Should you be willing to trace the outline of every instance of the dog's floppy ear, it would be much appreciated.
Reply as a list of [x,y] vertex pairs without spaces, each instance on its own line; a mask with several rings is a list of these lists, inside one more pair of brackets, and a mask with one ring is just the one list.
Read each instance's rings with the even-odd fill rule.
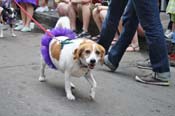
[[78,50],[78,48],[76,48],[73,53],[73,58],[74,60],[79,59]]
[[51,47],[51,53],[52,57],[56,59],[57,60],[59,60],[61,51],[61,44],[56,42],[54,42]]
[[75,48],[73,55],[74,55],[73,59],[76,60],[80,58],[83,51],[83,48],[81,47],[76,49]]
[[100,57],[100,63],[103,64],[104,62],[105,51],[104,47],[98,44],[98,46],[97,44],[99,51],[100,49],[100,55],[101,59]]
[[82,45],[80,45],[78,49],[77,47],[74,51],[73,55],[74,55],[73,59],[76,60],[80,58],[82,54],[82,53],[84,50],[84,46]]

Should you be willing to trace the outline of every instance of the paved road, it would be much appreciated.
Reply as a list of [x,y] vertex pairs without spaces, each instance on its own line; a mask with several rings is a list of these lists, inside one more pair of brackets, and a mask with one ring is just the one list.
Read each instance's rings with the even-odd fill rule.
[[38,81],[39,72],[40,56],[40,40],[42,36],[42,33],[28,33],[16,32],[18,37],[14,38],[10,37],[9,30],[7,30],[4,35],[7,37],[3,38],[0,38],[0,85],[0,116],[175,116],[175,79],[174,77],[175,73],[175,69],[171,67],[172,75],[172,82],[170,87],[166,87],[147,85],[139,83],[134,81],[134,77],[136,74],[140,75],[144,75],[150,73],[149,71],[141,70],[136,68],[135,65],[136,61],[143,60],[148,56],[143,51],[135,53],[126,53],[123,58],[119,68],[115,73],[110,73],[105,66],[98,66],[94,72],[96,80],[98,84],[96,93],[96,97],[94,101],[90,101],[88,96],[89,94],[89,86],[85,79],[83,78],[78,79],[74,77],[73,81],[77,86],[73,93],[74,93],[77,98],[76,101],[68,101],[65,96],[64,87],[64,80],[62,72],[57,72],[50,69],[46,71],[47,78],[47,82],[43,83]]

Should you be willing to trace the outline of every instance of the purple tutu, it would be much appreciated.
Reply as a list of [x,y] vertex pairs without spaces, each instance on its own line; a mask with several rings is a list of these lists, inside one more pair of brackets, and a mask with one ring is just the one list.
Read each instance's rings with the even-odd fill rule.
[[19,3],[27,3],[31,4],[35,6],[37,6],[37,0],[15,0]]

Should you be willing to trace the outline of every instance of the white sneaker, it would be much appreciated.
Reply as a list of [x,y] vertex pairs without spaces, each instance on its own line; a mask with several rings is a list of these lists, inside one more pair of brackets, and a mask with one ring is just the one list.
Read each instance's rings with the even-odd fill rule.
[[172,31],[169,29],[167,29],[164,34],[166,35],[170,33]]
[[14,30],[19,31],[25,26],[22,25],[18,25],[18,26],[14,28]]
[[37,12],[48,12],[49,10],[48,6],[43,6],[45,7],[39,7],[34,11]]
[[172,38],[173,34],[172,30],[171,32],[165,35],[167,38]]
[[15,26],[22,25],[24,23],[22,22],[24,21],[20,20],[15,24]]

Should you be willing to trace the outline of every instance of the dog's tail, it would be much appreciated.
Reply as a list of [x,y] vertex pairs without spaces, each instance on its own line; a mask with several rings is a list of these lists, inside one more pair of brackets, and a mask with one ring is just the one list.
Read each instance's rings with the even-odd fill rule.
[[62,27],[60,28],[64,28],[71,29],[70,25],[70,21],[69,17],[65,16],[63,16],[59,18],[55,26],[55,28]]

